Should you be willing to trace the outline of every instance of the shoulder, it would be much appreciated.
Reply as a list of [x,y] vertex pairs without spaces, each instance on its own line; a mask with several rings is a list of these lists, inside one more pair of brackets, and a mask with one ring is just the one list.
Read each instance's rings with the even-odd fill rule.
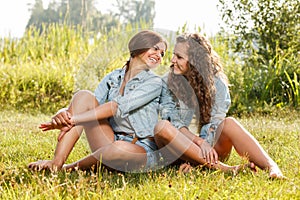
[[152,71],[150,70],[145,70],[142,75],[141,78],[145,80],[149,80],[157,82],[162,82],[162,78],[158,75]]
[[169,72],[167,72],[161,76],[161,79],[165,82],[169,81],[168,80],[169,74]]
[[107,74],[107,76],[119,75],[125,72],[124,69],[116,69]]
[[104,80],[108,80],[112,79],[112,80],[120,78],[125,73],[124,69],[117,69],[115,70],[114,70],[110,72],[104,76]]
[[228,80],[225,74],[219,74],[215,75],[214,79],[216,88],[227,88],[228,86]]

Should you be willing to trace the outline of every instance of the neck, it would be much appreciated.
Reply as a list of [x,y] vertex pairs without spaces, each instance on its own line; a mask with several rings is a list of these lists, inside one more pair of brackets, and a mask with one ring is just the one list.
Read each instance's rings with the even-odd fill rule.
[[126,71],[125,78],[127,81],[131,79],[137,75],[137,74],[146,69],[148,69],[148,66],[144,63],[142,62],[138,59],[133,58],[129,63],[127,73]]

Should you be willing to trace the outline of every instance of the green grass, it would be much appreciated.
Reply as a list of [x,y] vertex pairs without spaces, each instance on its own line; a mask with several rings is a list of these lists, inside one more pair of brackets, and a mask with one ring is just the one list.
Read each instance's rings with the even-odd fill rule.
[[[195,170],[189,174],[178,174],[176,168],[168,168],[153,172],[139,174],[133,173],[119,173],[100,170],[96,173],[92,172],[60,172],[56,173],[40,172],[32,172],[27,169],[27,163],[41,159],[51,159],[55,148],[57,131],[42,132],[37,128],[40,122],[46,121],[51,117],[41,114],[32,114],[9,111],[0,111],[0,199],[129,199],[227,199],[300,199],[300,147],[299,143],[300,123],[299,112],[293,111],[281,111],[265,116],[245,116],[239,119],[244,126],[256,137],[265,149],[278,164],[289,180],[269,180],[267,172],[260,170],[254,175],[248,169],[235,176],[217,171],[201,170]],[[89,150],[84,136],[75,147],[67,162],[72,162],[88,154]],[[227,163],[235,164],[243,162],[234,152]]]

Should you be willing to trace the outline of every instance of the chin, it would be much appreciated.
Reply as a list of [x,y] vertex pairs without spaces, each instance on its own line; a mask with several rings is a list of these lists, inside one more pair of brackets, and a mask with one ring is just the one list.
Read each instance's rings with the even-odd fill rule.
[[181,71],[173,70],[173,73],[176,75],[182,75],[182,72]]
[[149,69],[153,69],[158,67],[160,65],[158,64],[148,64]]

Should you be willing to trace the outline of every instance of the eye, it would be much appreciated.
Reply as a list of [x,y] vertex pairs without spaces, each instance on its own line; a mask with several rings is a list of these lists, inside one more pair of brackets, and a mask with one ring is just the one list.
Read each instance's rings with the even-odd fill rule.
[[175,53],[172,54],[178,58],[176,59],[181,59],[184,58],[179,55]]
[[159,50],[159,47],[157,46],[155,46],[153,47],[155,51]]
[[165,53],[164,51],[162,52],[161,53],[161,57],[164,57]]

